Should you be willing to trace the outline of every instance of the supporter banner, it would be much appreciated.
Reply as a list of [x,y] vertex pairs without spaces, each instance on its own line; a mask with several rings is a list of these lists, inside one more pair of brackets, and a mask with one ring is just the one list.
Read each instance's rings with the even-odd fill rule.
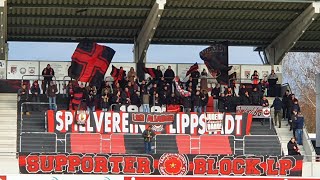
[[[40,62],[40,75],[43,75],[41,74],[43,69],[46,68],[47,64],[51,64],[50,65],[53,69],[55,73],[55,76],[56,80],[63,80],[64,76],[67,76],[68,68],[70,67],[71,63],[72,62]],[[71,79],[69,78],[65,79],[67,80]]]
[[246,113],[251,114],[253,118],[269,118],[271,115],[271,111],[269,107],[256,106],[252,106],[248,105],[250,106],[237,106],[236,108],[236,112],[239,113]]
[[[47,112],[48,124],[48,132],[62,133],[79,132],[108,134],[115,133],[142,133],[149,125],[153,125],[153,130],[158,134],[189,134],[193,135],[210,134],[223,134],[239,136],[243,136],[249,134],[252,120],[252,116],[245,114],[224,114],[222,122],[222,127],[221,131],[213,133],[214,132],[208,132],[206,125],[206,121],[216,119],[217,113],[210,113],[198,115],[197,113],[192,113],[188,114],[182,113],[140,113],[110,112],[96,111],[87,116],[82,114],[82,119],[86,119],[86,125],[79,125],[76,123],[75,112],[65,111],[59,111],[55,112],[50,110]],[[216,127],[211,124],[209,129],[213,130]]]
[[0,60],[0,79],[6,79],[6,60]]
[[[7,79],[22,79],[23,75],[27,77],[23,78],[27,80],[38,79],[39,71],[39,62],[37,61],[7,61]],[[32,75],[30,76],[26,76],[28,75]]]
[[224,155],[205,155],[175,154],[171,153],[146,155],[122,154],[71,154],[61,153],[59,154],[19,153],[19,165],[20,173],[25,174],[41,173],[42,174],[117,174],[156,175],[197,175],[220,176],[220,175],[229,176],[302,176],[302,172],[303,156],[242,156],[232,155],[228,156]]

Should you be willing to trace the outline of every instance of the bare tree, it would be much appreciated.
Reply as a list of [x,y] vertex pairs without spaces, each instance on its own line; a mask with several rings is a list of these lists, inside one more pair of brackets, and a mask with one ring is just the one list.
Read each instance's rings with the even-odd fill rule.
[[306,120],[305,124],[309,132],[315,132],[316,105],[316,88],[315,90],[316,85],[315,82],[316,74],[320,72],[320,53],[288,53],[283,61],[283,82],[289,83],[292,91],[298,97],[301,108]]

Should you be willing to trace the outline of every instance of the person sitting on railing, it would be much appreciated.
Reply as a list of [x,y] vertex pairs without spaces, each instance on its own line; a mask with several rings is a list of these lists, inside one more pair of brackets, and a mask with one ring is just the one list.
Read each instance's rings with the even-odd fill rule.
[[57,110],[56,105],[56,94],[58,91],[57,87],[54,81],[51,81],[46,93],[48,98],[49,98],[49,110]]
[[205,112],[206,114],[207,110],[207,106],[209,99],[208,93],[207,89],[203,89],[201,94],[202,108],[203,112]]
[[269,84],[268,94],[270,97],[274,97],[275,95],[275,90],[278,79],[277,75],[275,74],[274,70],[271,70],[271,74],[268,76],[268,80]]
[[254,72],[251,76],[252,84],[253,89],[258,86],[259,82],[259,76],[257,70],[254,70]]
[[240,101],[241,105],[251,105],[252,103],[252,97],[250,96],[248,91],[245,91],[243,96],[240,96]]
[[203,71],[201,73],[200,88],[202,90],[207,90],[208,89],[208,85],[207,80],[208,74],[206,70],[207,69],[203,69]]
[[164,77],[166,81],[166,83],[168,83],[171,87],[172,83],[173,79],[174,79],[175,75],[174,71],[171,69],[171,66],[168,66],[168,70],[167,68],[164,74]]
[[279,97],[276,97],[274,100],[272,105],[271,108],[274,108],[274,125],[277,126],[278,121],[279,123],[279,128],[281,128],[281,120],[280,116],[282,108],[283,107],[282,102]]
[[134,81],[137,75],[133,67],[132,66],[127,74],[128,80],[128,81],[132,83],[130,84],[134,84]]
[[[19,108],[23,105],[21,104],[28,102],[29,97],[29,93],[26,85],[24,84],[23,83],[21,87],[18,91],[18,106]],[[30,107],[26,104],[25,103],[23,108],[22,106],[22,111],[21,113],[23,114],[30,115],[29,108]]]
[[46,92],[47,86],[49,86],[51,81],[52,81],[53,75],[54,77],[55,73],[53,69],[54,68],[51,68],[50,64],[47,64],[47,67],[43,69],[42,74],[44,78],[43,89],[43,93],[44,95],[47,91]]
[[[38,82],[38,80],[34,81],[31,87],[31,98],[32,102],[36,102],[39,103],[40,101],[39,95],[41,92],[40,93],[40,88]],[[32,111],[39,111],[39,105],[35,104],[33,105],[32,106]]]
[[303,143],[302,135],[303,131],[304,123],[304,117],[301,112],[298,112],[297,118],[296,118],[294,122],[293,120],[293,127],[295,128],[293,128],[295,131],[295,135],[297,142],[298,145],[302,145]]
[[300,151],[294,137],[292,137],[288,143],[287,146],[288,151],[288,155],[301,155]]

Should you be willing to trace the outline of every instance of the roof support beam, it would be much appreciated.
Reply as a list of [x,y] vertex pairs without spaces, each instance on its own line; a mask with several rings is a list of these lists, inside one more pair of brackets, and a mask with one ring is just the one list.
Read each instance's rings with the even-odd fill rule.
[[320,8],[320,2],[314,2],[303,12],[277,37],[269,44],[265,50],[266,55],[267,59],[271,65],[278,64],[280,64],[282,60],[285,55],[296,43],[303,34],[316,18],[319,14]]
[[155,32],[160,21],[160,19],[164,10],[164,7],[166,3],[166,0],[156,0],[156,1],[151,10],[139,34],[135,40],[134,49],[134,58],[136,63],[145,63],[146,59],[146,54]]

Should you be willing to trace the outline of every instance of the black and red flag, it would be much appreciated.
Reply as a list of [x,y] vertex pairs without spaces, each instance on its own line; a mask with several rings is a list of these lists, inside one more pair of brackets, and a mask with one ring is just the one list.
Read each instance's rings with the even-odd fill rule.
[[110,74],[113,78],[115,80],[113,81],[118,81],[123,79],[125,75],[126,71],[125,71],[121,68],[119,69],[112,65],[112,70]]
[[229,78],[228,71],[231,70],[232,66],[228,67],[228,44],[229,43],[225,42],[223,43],[219,43],[212,45],[209,47],[205,49],[200,52],[200,57],[204,62],[207,67],[209,72],[213,77],[217,79],[217,81],[221,84],[228,84]]
[[157,77],[156,76],[156,69],[154,68],[145,68],[144,66],[144,72],[148,74],[153,78]]
[[186,72],[186,76],[187,76],[193,72],[198,70],[199,68],[198,64],[197,63],[197,62],[191,66],[190,67],[188,71]]
[[73,55],[72,56],[72,60],[70,68],[68,73],[70,77],[78,81],[85,82],[89,82],[91,85],[99,87],[104,78],[104,76],[113,58],[115,51],[111,48],[106,46],[100,45],[94,42],[84,41],[79,43]]

